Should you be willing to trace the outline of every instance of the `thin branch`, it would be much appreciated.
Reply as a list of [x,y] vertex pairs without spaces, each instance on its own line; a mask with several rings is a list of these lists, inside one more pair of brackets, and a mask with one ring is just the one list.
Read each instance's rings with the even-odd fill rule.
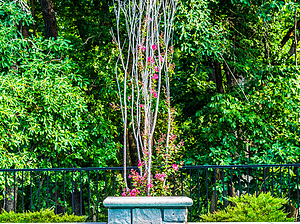
[[222,55],[221,53],[220,55],[221,57],[225,63],[229,71],[235,80],[236,82],[239,86],[244,96],[248,102],[249,102],[249,101],[245,93],[240,85],[238,81],[232,72],[229,66],[226,61]]

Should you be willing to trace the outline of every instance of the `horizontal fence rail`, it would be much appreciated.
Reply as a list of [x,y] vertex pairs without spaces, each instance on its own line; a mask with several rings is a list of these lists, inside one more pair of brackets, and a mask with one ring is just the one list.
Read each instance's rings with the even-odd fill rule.
[[[87,222],[105,222],[107,219],[107,210],[103,205],[103,200],[109,196],[121,196],[122,190],[122,179],[123,167],[112,167],[110,168],[69,168],[35,169],[0,169],[0,189],[2,197],[0,195],[1,205],[5,210],[10,211],[22,212],[27,211],[39,211],[46,208],[52,208],[55,213],[64,214],[64,213],[87,216]],[[226,208],[230,204],[227,199],[230,196],[239,196],[245,194],[257,195],[262,192],[269,192],[275,196],[288,198],[287,212],[298,221],[299,201],[299,168],[300,164],[286,164],[282,165],[247,165],[211,166],[185,166],[180,168],[178,172],[167,180],[170,187],[170,193],[174,196],[187,196],[193,199],[194,203],[189,210],[189,214],[188,221],[196,222],[201,220],[201,215],[211,212]],[[135,169],[137,171],[138,167],[127,167],[128,170]],[[131,186],[130,178],[129,185]]]

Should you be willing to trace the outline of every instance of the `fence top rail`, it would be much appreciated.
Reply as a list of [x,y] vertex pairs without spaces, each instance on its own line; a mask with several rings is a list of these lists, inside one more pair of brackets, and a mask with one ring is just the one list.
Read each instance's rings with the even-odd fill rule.
[[[69,172],[82,171],[122,171],[124,167],[85,167],[81,168],[37,168],[17,169],[0,169],[0,172],[20,172],[24,171],[31,172],[41,172],[50,171],[54,172],[69,171]],[[189,166],[184,166],[179,170],[192,169],[198,169],[221,168],[225,169],[232,168],[230,169],[237,168],[256,168],[277,167],[300,167],[300,163],[296,163],[298,164],[269,164],[237,165],[209,165]],[[135,166],[133,167],[127,167],[127,170],[136,169],[139,167]]]
[[[95,171],[99,170],[104,171],[108,171],[123,170],[123,167],[85,167],[81,168],[34,168],[16,169],[0,169],[0,172],[17,172],[24,171],[31,172],[29,171],[36,172],[41,171],[39,172],[46,171],[58,172],[61,171]],[[127,167],[127,170],[134,169],[138,169],[138,167]]]
[[298,164],[261,164],[243,165],[208,165],[190,166],[184,166],[180,169],[200,169],[217,168],[257,168],[274,167],[300,167],[300,163],[296,163]]

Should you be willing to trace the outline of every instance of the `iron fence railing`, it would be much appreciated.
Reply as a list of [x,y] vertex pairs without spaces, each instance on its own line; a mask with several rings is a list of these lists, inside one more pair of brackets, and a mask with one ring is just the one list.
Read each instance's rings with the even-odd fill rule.
[[[108,196],[121,196],[122,190],[121,180],[123,167],[114,167],[110,168],[64,168],[42,169],[0,169],[0,199],[4,209],[18,212],[22,212],[27,210],[34,211],[38,211],[44,208],[53,208],[56,213],[73,213],[77,215],[87,215],[87,222],[105,222],[107,219],[107,211],[104,207],[102,202]],[[253,194],[263,192],[269,192],[273,195],[279,197],[285,197],[289,199],[287,210],[298,222],[299,194],[299,168],[300,164],[286,164],[282,165],[242,165],[220,166],[184,166],[172,177],[168,179],[170,190],[172,195],[177,196],[184,195],[192,198],[194,202],[193,206],[189,209],[189,221],[199,221],[201,215],[224,208],[230,203],[226,200],[228,196],[238,196],[242,194]],[[128,167],[128,170],[133,169],[137,169],[137,167]]]

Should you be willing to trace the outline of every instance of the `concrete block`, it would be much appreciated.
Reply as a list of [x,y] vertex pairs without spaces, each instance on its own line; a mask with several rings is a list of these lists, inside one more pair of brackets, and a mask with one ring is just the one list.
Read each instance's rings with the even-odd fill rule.
[[176,209],[170,208],[172,209],[164,209],[164,220],[162,221],[171,222],[183,222],[187,221],[187,216],[188,212],[187,209],[181,208],[183,209]]
[[131,209],[108,209],[108,224],[131,224]]
[[161,209],[154,208],[156,209],[150,208],[135,208],[134,210],[133,208],[132,214],[133,218],[132,219],[132,224],[162,224],[162,214]]

